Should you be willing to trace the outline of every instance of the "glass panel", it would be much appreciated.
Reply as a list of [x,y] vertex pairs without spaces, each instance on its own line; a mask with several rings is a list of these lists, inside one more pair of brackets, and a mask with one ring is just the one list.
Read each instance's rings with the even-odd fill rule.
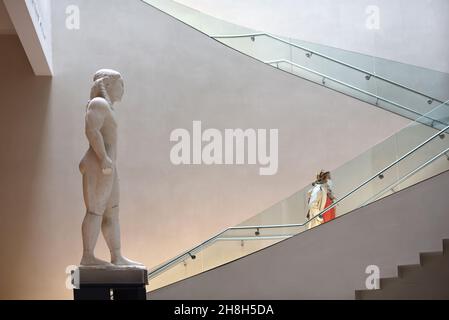
[[195,255],[196,259],[192,259],[189,257],[185,257],[180,261],[169,268],[158,274],[156,277],[150,278],[149,283],[149,287],[150,291],[154,290],[167,285],[190,277],[200,273],[204,271],[203,264],[203,252],[199,252]]
[[285,239],[292,235],[279,235],[279,232],[271,230],[264,235],[255,236],[254,230],[229,230],[214,241],[203,247],[199,252],[194,254],[195,260],[188,256],[186,256],[169,268],[160,273],[156,276],[151,278],[149,282],[149,288],[151,291],[192,276],[214,268],[267,247]]
[[271,38],[262,34],[261,36],[252,36],[233,38],[218,38],[219,41],[231,47],[236,49],[241,52],[251,56],[255,58],[264,62],[274,61],[279,60],[291,60],[291,46],[279,41],[275,41]]
[[[416,170],[436,156],[449,149],[448,126],[441,123],[439,128],[429,126],[428,119],[433,118],[446,119],[449,114],[449,109],[446,105],[442,105],[406,127],[394,135],[332,172],[332,178],[335,184],[333,189],[337,199],[342,198],[341,202],[336,206],[336,215],[341,216],[367,204],[449,169],[449,156],[443,155],[422,169],[415,173]],[[216,267],[267,247],[306,230],[307,194],[312,186],[309,185],[286,199],[276,204],[244,222],[237,227],[228,229],[212,241],[189,252],[197,258],[192,259],[187,254],[173,263],[171,267],[156,275],[151,276],[150,285],[151,290],[155,289]]]
[[[241,52],[286,71],[320,84],[327,83],[329,87],[413,120],[431,110],[449,98],[449,74],[345,50],[300,40],[263,34],[250,29],[221,20],[173,1],[165,0],[145,0],[145,2],[169,14],[231,47]],[[326,76],[326,80],[320,74]]]
[[[409,118],[413,120],[433,109],[439,100],[401,84],[387,78],[383,79],[370,69],[360,69],[354,64],[341,61],[330,56],[321,56],[319,52],[314,54],[309,48],[296,47],[272,37],[264,35],[233,38],[219,38],[220,41],[244,53],[285,71],[290,72],[298,76],[326,86]],[[371,57],[370,61],[376,61],[376,58]],[[447,83],[449,84],[449,77]]]
[[[342,199],[336,208],[337,215],[341,216],[367,204],[449,169],[449,135],[440,133],[449,124],[449,103],[438,106],[443,101],[447,101],[449,94],[449,75],[431,70],[308,42],[266,35],[211,17],[172,1],[147,0],[145,1],[209,35],[247,35],[235,37],[220,37],[216,39],[227,45],[282,70],[412,119],[416,121],[394,135],[332,172],[337,199]],[[178,259],[159,273],[151,275],[150,286],[152,290],[192,276],[267,247],[306,230],[307,193],[312,186],[310,185],[239,225],[224,232],[217,238],[201,246]],[[429,142],[407,155],[412,150],[434,136]],[[381,175],[377,175],[388,166],[392,166]],[[398,159],[402,160],[393,165]]]
[[201,12],[171,0],[143,0],[148,4],[170,15],[208,35],[219,34],[241,34],[254,32],[247,28],[230,23],[205,14]]
[[208,270],[224,264],[250,254],[280,241],[281,239],[266,240],[262,239],[256,240],[239,240],[241,239],[234,240],[230,238],[227,240],[217,241],[213,244],[204,250],[205,264],[204,263],[205,270]]

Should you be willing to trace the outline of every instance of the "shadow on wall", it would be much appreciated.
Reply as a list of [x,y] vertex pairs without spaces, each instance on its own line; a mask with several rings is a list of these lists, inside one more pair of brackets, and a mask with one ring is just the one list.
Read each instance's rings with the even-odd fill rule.
[[[2,170],[0,197],[1,208],[0,215],[0,243],[4,244],[2,248],[0,270],[1,285],[0,298],[18,297],[27,289],[19,284],[26,273],[32,272],[33,266],[29,266],[29,261],[39,261],[38,259],[32,260],[28,256],[37,256],[41,248],[33,247],[33,243],[29,241],[29,235],[34,225],[30,216],[37,214],[33,202],[40,187],[36,182],[40,173],[40,167],[41,155],[44,148],[45,131],[47,118],[51,85],[51,77],[35,77],[31,67],[28,63],[25,53],[17,36],[0,36],[0,51],[2,55],[0,62],[0,94],[1,98],[0,109],[0,144],[2,148],[2,155],[0,159],[0,166]],[[3,279],[7,275],[8,279]]]

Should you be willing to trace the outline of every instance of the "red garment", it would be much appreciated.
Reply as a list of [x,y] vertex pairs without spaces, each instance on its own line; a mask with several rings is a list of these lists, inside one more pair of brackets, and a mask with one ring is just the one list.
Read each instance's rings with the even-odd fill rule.
[[[327,211],[322,215],[323,217],[324,223],[328,222],[334,219],[335,219],[336,213],[336,209],[334,206],[333,208]],[[331,197],[327,196],[325,207],[326,208],[327,208],[333,204],[333,201],[329,198]]]

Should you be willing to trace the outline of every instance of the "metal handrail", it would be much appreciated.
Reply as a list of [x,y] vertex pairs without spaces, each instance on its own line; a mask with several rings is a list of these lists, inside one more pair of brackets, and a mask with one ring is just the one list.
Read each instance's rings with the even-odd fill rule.
[[238,237],[239,236],[233,237],[225,237],[217,238],[216,241],[242,241],[261,240],[274,240],[291,238],[291,237],[295,235],[282,235],[262,236],[252,236],[242,237],[244,236]]
[[[374,196],[369,199],[363,203],[360,207],[362,207],[374,201],[380,197],[382,195],[389,190],[391,190],[395,192],[394,188],[398,185],[405,181],[409,178],[429,165],[442,156],[447,154],[449,152],[449,148],[446,149],[424,163],[397,181],[385,188]],[[448,159],[449,161],[449,156]]]
[[[438,122],[441,124],[446,125],[446,124],[418,112],[400,104],[367,91],[354,86],[342,81],[326,75],[317,71],[311,69],[300,65],[296,63],[286,59],[281,59],[277,60],[263,62],[270,65],[274,64],[285,63],[291,64],[296,67],[307,71],[317,75],[323,78],[324,80],[327,79],[340,84],[354,90],[377,99],[376,104],[377,105],[377,101],[381,100],[413,114],[418,115],[420,118],[423,117],[433,121],[431,122]],[[322,84],[326,87],[325,83]],[[441,104],[446,104],[442,102]]]
[[435,134],[386,167],[358,186],[336,201],[328,207],[323,210],[317,215],[303,223],[295,224],[273,225],[246,226],[230,227],[228,228],[191,249],[162,264],[149,272],[148,277],[150,279],[167,269],[182,258],[188,256],[192,257],[192,253],[218,238],[223,234],[231,230],[249,230],[254,229],[258,230],[262,229],[285,228],[304,227],[312,221],[321,216],[326,212],[337,206],[341,202],[369,183],[370,182],[379,177],[384,173],[397,164],[426,145],[434,139],[444,133],[449,129],[449,126],[447,126]]
[[431,100],[430,104],[434,101],[442,104],[443,102],[431,96],[401,84],[397,82],[371,72],[334,58],[316,51],[294,43],[285,40],[279,37],[266,33],[247,33],[249,34],[229,35],[213,35],[209,37],[216,39],[235,38],[243,38],[265,36],[276,40],[297,48],[307,52],[321,57],[328,60],[335,62],[339,64],[373,77],[384,81],[407,90],[414,93],[422,96]]

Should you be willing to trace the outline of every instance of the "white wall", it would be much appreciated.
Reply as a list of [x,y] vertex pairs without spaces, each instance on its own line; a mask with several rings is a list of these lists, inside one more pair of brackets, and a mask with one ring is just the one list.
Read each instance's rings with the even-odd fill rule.
[[52,31],[51,24],[51,0],[3,0],[12,22],[24,48],[30,63],[34,71],[37,76],[52,76],[52,39],[51,35]]
[[[325,168],[334,169],[404,126],[408,121],[349,97],[279,71],[230,49],[138,0],[53,0],[53,28],[54,78],[35,77],[16,35],[0,37],[0,97],[0,144],[2,148],[0,190],[0,249],[4,263],[0,264],[0,298],[71,298],[73,293],[65,288],[67,266],[79,263],[82,254],[81,225],[85,212],[78,164],[88,146],[84,133],[84,114],[94,72],[104,66],[122,71],[126,91],[123,102],[117,107],[119,126],[119,142],[118,163],[121,182],[121,222],[124,254],[152,267],[199,243],[227,227],[240,223],[310,183],[318,169]],[[246,128],[279,129],[279,170],[276,176],[260,177],[257,166],[174,166],[170,161],[170,133],[176,128],[191,128],[193,120],[202,120],[205,127],[221,129]],[[80,30],[66,29],[67,5],[78,5],[81,14]],[[99,257],[109,259],[104,241],[100,239],[97,251]]]
[[[405,0],[313,0],[248,0],[244,1],[232,0],[177,0],[177,1],[224,20],[256,30],[263,31],[296,39],[308,41],[380,57],[449,73],[449,0],[419,0],[415,1]],[[369,16],[366,12],[368,6],[377,6],[379,10],[380,25],[378,30],[368,29],[366,23]]]
[[46,56],[48,60],[50,65],[52,65],[52,38],[51,15],[51,0],[26,0],[26,4],[28,8],[39,38]]

